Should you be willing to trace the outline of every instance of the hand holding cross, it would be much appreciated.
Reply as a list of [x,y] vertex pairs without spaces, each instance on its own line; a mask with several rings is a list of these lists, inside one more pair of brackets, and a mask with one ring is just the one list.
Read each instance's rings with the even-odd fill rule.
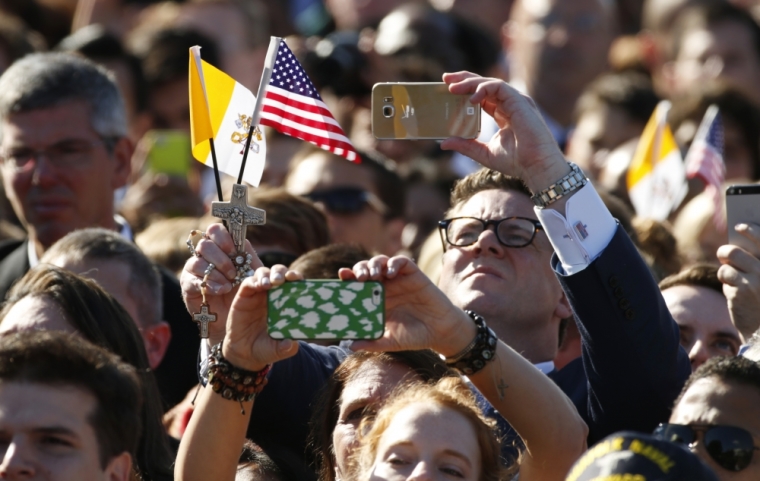
[[228,221],[229,230],[238,253],[243,253],[247,227],[250,225],[263,225],[266,221],[266,213],[264,210],[252,207],[247,204],[247,186],[239,184],[234,184],[231,200],[227,202],[216,201],[212,202],[211,209],[212,215],[221,219]]

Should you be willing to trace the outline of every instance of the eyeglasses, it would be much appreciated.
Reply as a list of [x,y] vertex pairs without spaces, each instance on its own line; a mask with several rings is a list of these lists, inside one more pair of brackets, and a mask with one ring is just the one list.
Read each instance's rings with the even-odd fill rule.
[[87,164],[91,158],[92,150],[98,146],[102,145],[110,152],[117,139],[111,138],[101,138],[97,140],[71,139],[64,140],[45,149],[18,148],[0,152],[0,158],[15,171],[22,172],[31,170],[39,161],[40,156],[44,156],[49,163],[60,168],[76,168]]
[[542,229],[540,222],[536,220],[522,217],[511,217],[498,220],[488,220],[472,217],[458,217],[439,221],[438,226],[444,248],[446,250],[446,243],[453,246],[462,247],[474,244],[480,236],[490,225],[494,226],[497,239],[503,246],[520,248],[529,245],[533,240],[537,231]]
[[381,215],[385,215],[388,209],[384,203],[374,194],[363,189],[350,187],[345,187],[313,192],[304,196],[314,202],[322,203],[330,213],[347,215],[359,213],[368,205]]
[[686,425],[663,423],[655,429],[654,434],[657,438],[692,447],[698,437],[698,433],[703,433],[703,443],[710,457],[719,465],[725,469],[736,472],[743,470],[750,464],[755,450],[760,450],[760,447],[755,446],[750,432],[742,428],[724,425]]

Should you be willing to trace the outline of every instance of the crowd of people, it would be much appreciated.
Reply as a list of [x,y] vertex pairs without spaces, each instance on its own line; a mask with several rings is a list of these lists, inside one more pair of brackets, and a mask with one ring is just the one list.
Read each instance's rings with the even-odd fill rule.
[[[661,99],[672,102],[669,121],[680,150],[687,151],[709,106],[721,109],[726,185],[760,182],[760,6],[741,0],[33,0],[0,4],[0,296],[0,480],[183,480],[337,481],[462,479],[475,481],[760,480],[760,224],[728,225],[701,179],[690,180],[685,198],[666,221],[637,215],[628,193],[626,175],[644,128]],[[356,163],[266,126],[266,163],[260,187],[248,187],[247,205],[266,211],[266,224],[248,227],[241,251],[227,225],[210,212],[217,193],[213,170],[191,158],[187,49],[201,45],[204,59],[256,93],[270,36],[284,37],[362,158]],[[333,279],[331,285],[377,282],[383,286],[383,332],[377,339],[275,339],[269,335],[269,315],[294,316],[267,294],[307,279]],[[379,140],[372,136],[370,98],[373,83],[439,82],[483,108],[478,139]],[[748,240],[756,251],[728,243],[729,229]],[[229,201],[236,178],[222,176],[222,192]]]

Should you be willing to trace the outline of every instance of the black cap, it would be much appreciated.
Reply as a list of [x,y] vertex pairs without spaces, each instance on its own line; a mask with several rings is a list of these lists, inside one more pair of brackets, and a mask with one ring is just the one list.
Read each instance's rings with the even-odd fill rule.
[[[683,446],[656,438],[650,435],[632,432],[621,432],[609,436],[595,445],[576,462],[565,481],[587,481],[611,479],[627,479],[639,481],[718,481],[717,476],[698,457]],[[609,475],[627,475],[625,478]]]

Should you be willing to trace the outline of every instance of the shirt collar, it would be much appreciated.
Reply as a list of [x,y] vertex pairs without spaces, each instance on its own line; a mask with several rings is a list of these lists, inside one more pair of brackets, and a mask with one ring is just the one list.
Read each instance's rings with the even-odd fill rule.
[[[119,215],[114,215],[114,220],[118,226],[120,235],[131,241],[134,241],[134,234],[126,219]],[[28,243],[28,256],[30,268],[34,268],[39,264],[39,260],[34,243],[30,241]]]
[[554,362],[552,361],[544,361],[546,362],[542,362],[534,364],[535,367],[545,374],[548,374],[555,370]]

